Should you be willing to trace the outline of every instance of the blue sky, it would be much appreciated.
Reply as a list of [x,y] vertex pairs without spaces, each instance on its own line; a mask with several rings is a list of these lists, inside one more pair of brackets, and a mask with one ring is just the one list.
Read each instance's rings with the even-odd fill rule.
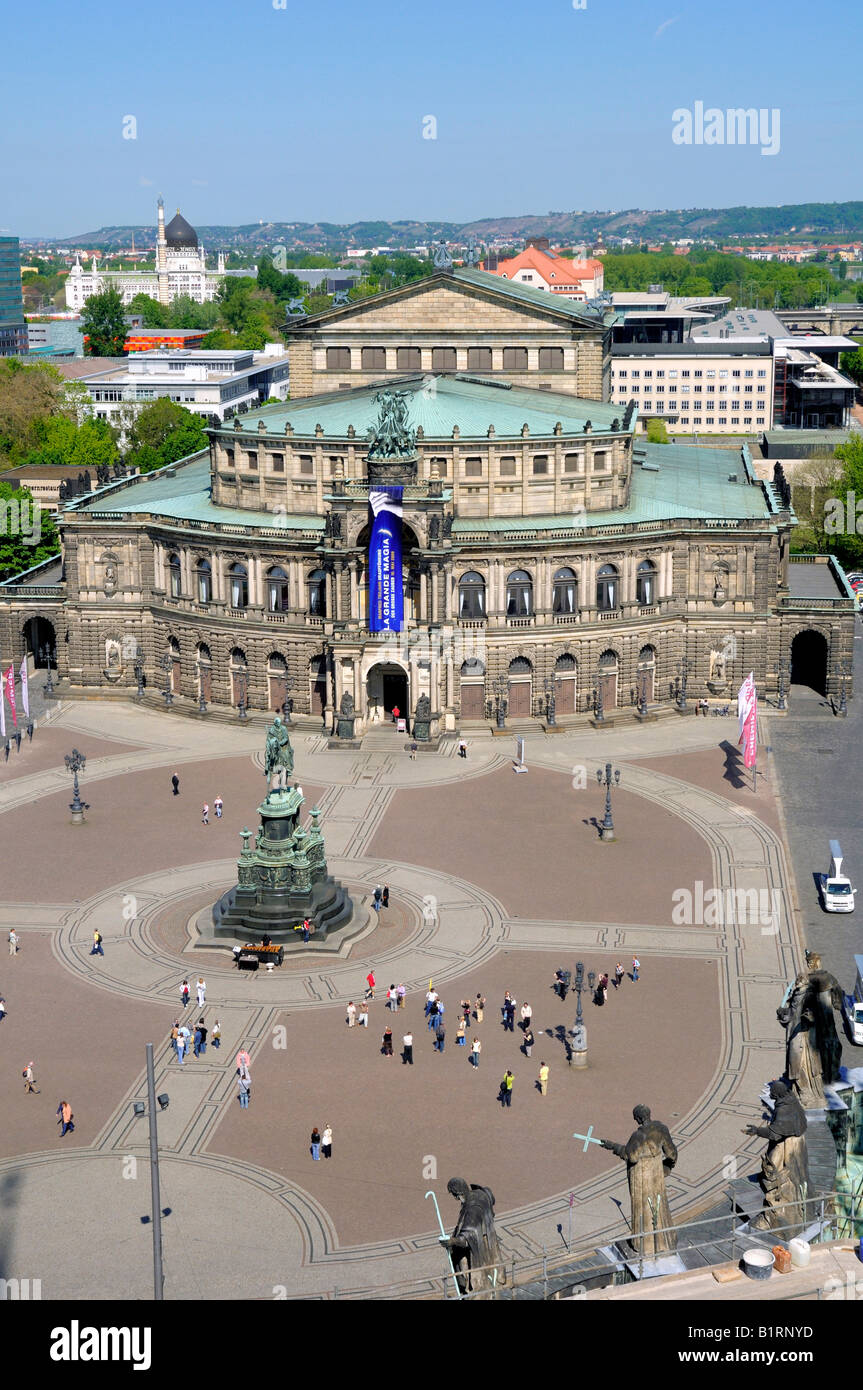
[[[308,4],[278,0],[150,0],[141,7],[40,0],[37,23],[19,3],[0,0],[0,25],[15,40],[3,46],[0,224],[16,235],[75,235],[106,225],[153,222],[156,195],[162,191],[170,214],[178,205],[193,225],[278,220],[346,222],[373,218],[466,219],[549,210],[659,208],[843,200],[863,197],[861,185],[861,15],[859,0],[729,0],[713,6],[691,0],[587,0],[583,10],[568,0],[398,2],[394,0]],[[672,111],[700,102],[715,107],[780,108],[782,146],[774,157],[748,146],[674,145]],[[436,117],[437,139],[423,139],[423,118]],[[127,115],[137,122],[136,139],[122,138]]]

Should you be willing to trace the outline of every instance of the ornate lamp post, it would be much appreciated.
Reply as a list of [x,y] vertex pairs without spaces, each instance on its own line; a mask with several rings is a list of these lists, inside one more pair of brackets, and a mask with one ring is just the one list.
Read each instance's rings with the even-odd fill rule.
[[678,664],[678,673],[676,708],[681,711],[686,710],[687,681],[689,669],[689,662],[685,656]]
[[65,763],[67,770],[73,774],[73,802],[69,804],[72,815],[72,824],[84,824],[84,810],[88,808],[81,801],[79,793],[78,772],[84,768],[86,761],[86,756],[82,754],[75,748],[70,755],[65,755]]
[[637,675],[637,687],[638,691],[637,712],[639,716],[643,718],[647,716],[648,712],[647,691],[648,671],[639,671]]
[[585,970],[583,962],[576,962],[573,988],[577,998],[577,1003],[575,1024],[571,1030],[572,1046],[570,1057],[570,1065],[575,1068],[582,1069],[587,1067],[587,1040],[586,1027],[583,1020],[582,1003],[582,992],[584,988],[584,978]]
[[199,688],[199,711],[201,715],[207,715],[207,705],[204,693],[202,674],[203,669],[199,662],[198,666]]
[[292,722],[291,718],[293,706],[293,700],[291,692],[295,689],[295,684],[292,677],[286,676],[284,684],[285,694],[285,698],[281,710],[285,724],[289,726]]
[[46,663],[47,669],[47,673],[43,693],[46,698],[52,698],[54,694],[54,688],[52,674],[52,665],[55,655],[55,648],[50,644],[45,644],[40,649],[40,659]]
[[838,712],[840,716],[847,716],[847,691],[846,686],[851,674],[851,668],[850,663],[846,660],[841,664],[840,671],[840,699]]
[[494,692],[496,725],[497,729],[504,729],[506,725],[506,717],[508,710],[508,678],[502,674],[494,680],[492,687]]
[[245,722],[247,718],[246,711],[246,698],[247,692],[246,675],[244,672],[237,675],[239,694],[237,705],[238,709],[238,716],[241,722]]
[[613,841],[615,837],[611,806],[611,785],[619,785],[620,777],[620,771],[612,768],[611,762],[605,764],[604,776],[602,769],[597,769],[597,780],[600,786],[605,785],[606,789],[606,799],[605,816],[600,831],[600,840],[605,841]]
[[786,690],[786,676],[790,674],[789,663],[784,660],[780,660],[778,664],[778,669],[777,708],[784,711],[787,707]]
[[600,670],[597,674],[596,685],[594,691],[594,708],[595,722],[600,723],[604,722],[604,716],[602,686],[602,675]]
[[556,727],[556,701],[557,677],[553,675],[544,681],[544,688],[546,699],[546,716],[548,727]]
[[162,693],[167,709],[173,703],[172,678],[174,659],[172,653],[165,653],[161,659],[159,664],[165,675],[165,688]]
[[140,702],[144,697],[144,671],[145,669],[143,651],[138,646],[134,659],[133,668],[137,683],[136,699]]

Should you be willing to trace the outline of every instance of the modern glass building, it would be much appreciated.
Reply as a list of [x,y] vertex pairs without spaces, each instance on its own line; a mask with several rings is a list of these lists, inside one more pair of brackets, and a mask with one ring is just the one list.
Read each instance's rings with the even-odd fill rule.
[[11,356],[26,353],[28,349],[28,335],[23,310],[19,241],[17,237],[0,237],[0,356]]

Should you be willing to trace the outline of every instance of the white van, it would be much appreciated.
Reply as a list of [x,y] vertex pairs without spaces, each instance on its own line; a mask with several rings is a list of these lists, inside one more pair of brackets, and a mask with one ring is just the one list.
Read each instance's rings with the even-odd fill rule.
[[853,912],[855,907],[855,891],[848,877],[842,873],[843,856],[839,842],[831,839],[829,846],[831,861],[830,873],[819,875],[819,879],[824,910],[828,912]]
[[854,995],[845,995],[843,1009],[852,1041],[857,1045],[863,1046],[863,955],[855,955],[856,975]]

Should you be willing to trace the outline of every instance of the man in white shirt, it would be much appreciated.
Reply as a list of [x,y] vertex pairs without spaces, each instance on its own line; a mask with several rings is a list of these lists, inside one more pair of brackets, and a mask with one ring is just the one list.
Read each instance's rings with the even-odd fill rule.
[[413,1065],[413,1033],[409,1031],[403,1036],[403,1064]]

